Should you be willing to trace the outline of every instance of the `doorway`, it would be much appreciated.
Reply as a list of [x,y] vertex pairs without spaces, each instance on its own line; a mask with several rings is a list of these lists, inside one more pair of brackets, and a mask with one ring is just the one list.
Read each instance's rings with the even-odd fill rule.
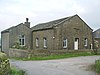
[[74,50],[78,50],[79,48],[79,38],[75,38],[74,45]]

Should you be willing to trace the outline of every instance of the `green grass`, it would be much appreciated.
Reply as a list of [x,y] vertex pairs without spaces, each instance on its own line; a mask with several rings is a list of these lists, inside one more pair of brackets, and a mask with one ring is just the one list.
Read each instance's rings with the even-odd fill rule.
[[24,75],[26,73],[22,70],[18,70],[17,68],[13,67],[11,69],[10,75]]
[[16,58],[14,59],[21,60],[46,60],[59,59],[68,58],[73,57],[86,56],[90,56],[95,55],[90,53],[91,52],[81,52],[79,53],[71,53],[63,54],[55,55],[43,56],[35,56],[31,58]]
[[95,62],[95,66],[96,72],[100,73],[100,60],[96,60]]

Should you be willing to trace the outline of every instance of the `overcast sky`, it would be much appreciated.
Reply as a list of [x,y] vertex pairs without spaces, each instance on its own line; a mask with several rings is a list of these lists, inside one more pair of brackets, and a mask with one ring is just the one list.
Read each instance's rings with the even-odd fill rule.
[[0,0],[0,33],[1,31],[13,26],[17,25],[22,22],[25,22],[26,18],[27,17],[31,23],[31,27],[39,23],[41,23],[51,21],[57,19],[63,18],[69,16],[71,16],[77,14],[93,29],[95,30],[99,28],[100,28],[100,0]]

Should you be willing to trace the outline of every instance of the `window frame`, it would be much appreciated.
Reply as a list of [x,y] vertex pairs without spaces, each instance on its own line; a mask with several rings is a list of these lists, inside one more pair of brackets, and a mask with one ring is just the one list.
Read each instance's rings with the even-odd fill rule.
[[63,48],[67,48],[68,46],[68,40],[69,39],[65,38],[63,40]]
[[25,35],[19,35],[19,45],[21,46],[25,46]]

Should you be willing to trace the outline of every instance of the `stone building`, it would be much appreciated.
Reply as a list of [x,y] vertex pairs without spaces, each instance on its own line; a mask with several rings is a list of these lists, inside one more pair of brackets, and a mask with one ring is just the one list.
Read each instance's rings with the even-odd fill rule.
[[28,49],[37,50],[63,50],[63,49],[67,50],[71,50],[86,49],[90,49],[90,45],[92,44],[92,29],[77,15],[73,15],[75,16],[71,16],[64,18],[60,19],[45,23],[39,24],[30,28],[30,22],[28,22],[28,18],[26,18],[26,22],[24,23],[22,23],[7,29],[1,32],[1,37],[2,51],[6,52],[11,48],[15,47],[15,49],[19,45],[20,47],[24,47]]
[[87,49],[90,49],[90,45],[92,44],[92,29],[77,15],[73,15],[75,16],[72,16],[60,19],[45,23],[39,24],[33,27],[32,26],[33,46],[33,50],[60,50],[64,49],[69,50]]
[[17,25],[7,29],[1,32],[1,41],[2,47],[2,51],[7,52],[9,49],[10,48],[20,45],[20,47],[24,47],[28,48],[26,49],[31,48],[31,35],[30,22],[28,22],[28,18],[26,18],[26,22],[25,23],[21,23]]
[[94,40],[98,41],[99,47],[100,49],[100,28],[95,31],[93,33]]

